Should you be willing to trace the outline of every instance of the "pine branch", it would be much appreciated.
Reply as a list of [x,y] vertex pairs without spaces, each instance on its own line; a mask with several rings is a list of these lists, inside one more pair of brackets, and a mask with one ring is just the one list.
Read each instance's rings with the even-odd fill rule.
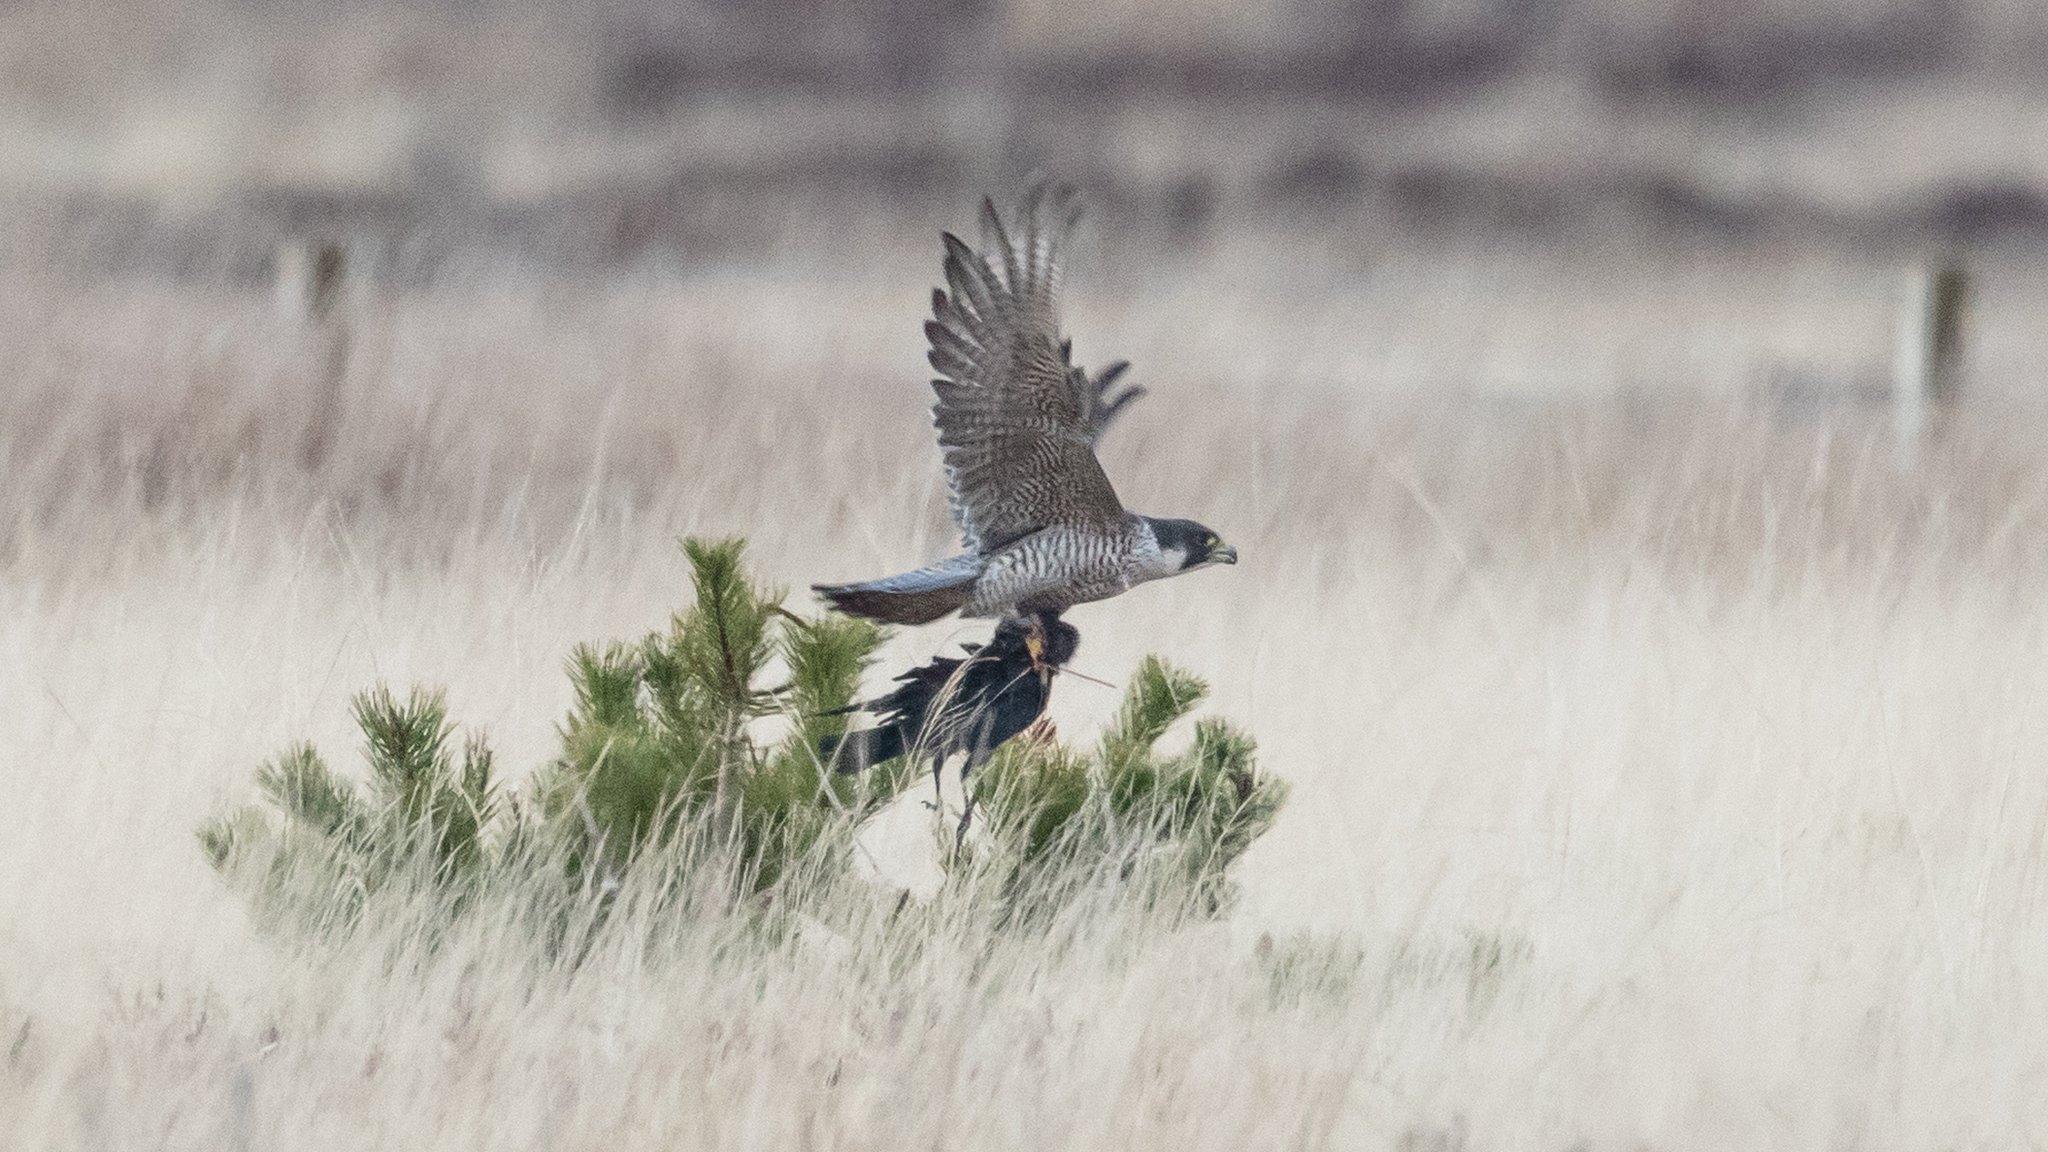
[[209,861],[215,869],[224,872],[230,871],[247,848],[271,838],[274,830],[262,810],[249,804],[232,812],[208,818],[197,831],[197,836]]
[[262,766],[258,773],[258,788],[288,819],[295,820],[326,836],[353,835],[361,826],[364,816],[355,787],[334,776],[311,744],[298,744]]
[[786,614],[781,626],[781,648],[790,672],[786,706],[798,723],[792,738],[814,750],[821,739],[843,732],[847,723],[842,711],[854,701],[863,672],[872,664],[875,652],[887,636],[885,630],[867,621],[836,614],[809,621]]
[[365,740],[365,753],[370,765],[372,785],[387,805],[395,806],[408,823],[425,817],[434,792],[451,774],[446,746],[449,733],[443,694],[437,690],[413,689],[401,705],[386,686],[380,685],[353,698],[352,711]]
[[727,715],[732,726],[759,708],[761,701],[751,685],[770,653],[769,620],[783,597],[757,589],[746,580],[741,564],[745,542],[735,539],[712,543],[691,538],[683,543],[692,567],[696,591],[696,609],[679,623],[676,639],[684,670]]
[[1176,668],[1155,656],[1147,656],[1133,674],[1115,724],[1103,739],[1104,760],[1112,766],[1148,755],[1155,744],[1173,724],[1193,710],[1207,694],[1207,686],[1200,678]]
[[641,653],[628,645],[610,643],[600,646],[579,644],[572,650],[568,668],[577,705],[565,725],[572,731],[592,726],[611,727],[634,724],[640,717],[639,698],[644,666]]

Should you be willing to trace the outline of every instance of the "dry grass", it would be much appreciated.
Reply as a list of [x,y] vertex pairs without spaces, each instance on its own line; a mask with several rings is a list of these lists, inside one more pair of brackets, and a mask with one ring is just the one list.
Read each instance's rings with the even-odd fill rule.
[[[350,370],[335,385],[315,344],[251,299],[152,289],[63,290],[16,280],[0,296],[0,702],[0,1127],[13,1147],[1368,1148],[2012,1147],[2043,1138],[2048,986],[2039,908],[2048,813],[2042,413],[1992,400],[1957,413],[1920,476],[1895,475],[1878,412],[1770,403],[1731,387],[1757,375],[1754,347],[1644,368],[1609,345],[1587,385],[1544,402],[1424,388],[1499,366],[1455,349],[1416,371],[1407,313],[1259,295],[1198,299],[1172,277],[1080,303],[1082,350],[1128,350],[1155,392],[1114,436],[1108,465],[1133,507],[1200,516],[1238,543],[1246,562],[1079,611],[1083,671],[1114,680],[1149,648],[1203,672],[1296,790],[1280,825],[1246,860],[1244,907],[1224,926],[1151,925],[1107,899],[1042,941],[989,943],[972,916],[940,908],[918,948],[869,931],[762,944],[713,912],[684,928],[624,918],[584,968],[543,965],[488,916],[431,957],[396,924],[334,954],[304,955],[258,935],[200,857],[190,830],[290,738],[347,748],[345,695],[375,678],[446,683],[457,717],[490,730],[509,766],[544,758],[567,702],[560,667],[571,642],[646,629],[680,597],[679,533],[746,531],[765,570],[790,584],[893,570],[948,545],[913,333],[922,273],[884,267],[863,279],[732,277],[629,288],[497,283],[353,305]],[[1070,734],[1099,724],[1115,696],[1074,682],[1055,705]],[[1272,970],[1357,950],[1351,979],[1273,984]],[[955,630],[943,625],[901,639],[900,654],[928,654]],[[1812,349],[1844,336],[1811,321]],[[1240,316],[1222,336],[1195,320]]]

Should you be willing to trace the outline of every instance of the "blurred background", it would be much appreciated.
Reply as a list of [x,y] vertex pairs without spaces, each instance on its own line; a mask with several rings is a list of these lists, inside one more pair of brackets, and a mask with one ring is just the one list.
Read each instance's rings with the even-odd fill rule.
[[[844,1147],[1007,1147],[1087,1116],[1118,1127],[1096,1146],[1240,1149],[1302,1099],[1345,1112],[1336,1148],[2023,1147],[2046,1131],[2048,711],[2048,6],[1993,0],[884,0],[818,9],[803,1],[0,0],[0,797],[0,1115],[88,1146],[239,1146],[346,1146],[388,1131],[514,1148],[460,1126],[584,1077],[588,1132],[678,1131],[667,1145],[716,1146],[695,1123],[727,1102],[739,1143],[815,1141],[858,1114]],[[1160,979],[1133,986],[1116,960],[985,982],[979,958],[938,980],[770,1001],[663,971],[607,1001],[580,976],[418,982],[371,946],[342,979],[275,960],[194,843],[200,821],[251,794],[254,766],[299,739],[354,764],[348,695],[373,683],[446,685],[452,715],[490,737],[510,782],[559,753],[571,646],[659,627],[687,587],[677,536],[746,534],[751,569],[812,611],[806,585],[908,570],[956,546],[929,418],[924,335],[943,228],[970,229],[982,194],[1012,201],[1034,171],[1076,183],[1093,207],[1063,297],[1079,362],[1128,358],[1148,389],[1100,449],[1127,506],[1213,524],[1244,562],[1076,609],[1081,673],[1114,682],[1154,650],[1202,674],[1294,798],[1244,863],[1239,928],[1346,933],[1381,965],[1342,1010],[1289,1015],[1235,974],[1251,941],[1174,939]],[[948,622],[896,636],[870,683],[973,637],[983,622]],[[1086,742],[1116,710],[1116,692],[1075,681],[1052,706],[1062,734]],[[894,1027],[882,1051],[839,1013],[904,1002],[956,1041]],[[619,1104],[615,1020],[639,1022],[649,1089]],[[1080,1004],[1072,1048],[1037,1046],[1044,996]],[[476,1000],[502,1007],[505,1033],[468,1032]]]
[[[396,292],[506,275],[581,278],[787,274],[813,284],[935,264],[937,227],[970,224],[973,201],[1038,169],[1082,184],[1095,204],[1103,260],[1080,277],[1108,294],[1138,276],[1226,270],[1242,305],[1218,317],[1185,316],[1187,331],[1240,322],[1303,382],[1531,389],[1641,385],[1865,390],[1887,382],[1902,272],[1921,263],[1962,261],[1972,271],[1967,375],[1987,387],[2016,386],[2042,368],[2040,256],[2048,228],[2048,12],[1998,0],[1368,0],[893,0],[826,6],[777,0],[264,3],[102,0],[10,5],[0,17],[0,263],[79,279],[124,278],[264,290],[297,242],[344,244],[350,277]],[[908,283],[896,306],[905,343],[914,342],[918,292]],[[1340,350],[1308,328],[1311,313],[1352,340]]]

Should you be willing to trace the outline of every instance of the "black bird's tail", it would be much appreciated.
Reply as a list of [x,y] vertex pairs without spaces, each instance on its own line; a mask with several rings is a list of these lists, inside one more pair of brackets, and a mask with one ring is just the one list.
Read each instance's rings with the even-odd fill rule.
[[964,553],[917,570],[872,581],[835,585],[814,585],[812,589],[842,612],[885,623],[912,625],[931,622],[965,606],[984,565],[980,556]]
[[819,742],[818,751],[821,760],[833,766],[835,773],[854,774],[903,755],[906,750],[905,737],[901,726],[892,724],[825,738]]

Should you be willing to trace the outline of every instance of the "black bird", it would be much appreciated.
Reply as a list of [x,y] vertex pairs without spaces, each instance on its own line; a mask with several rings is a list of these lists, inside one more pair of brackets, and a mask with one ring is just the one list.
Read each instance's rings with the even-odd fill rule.
[[1031,726],[1046,710],[1053,675],[1073,656],[1079,644],[1079,631],[1051,611],[1000,620],[988,645],[964,644],[965,658],[938,657],[897,677],[898,687],[882,697],[840,709],[839,714],[865,710],[880,721],[875,727],[822,740],[819,755],[842,773],[852,773],[908,754],[933,756],[935,774],[939,762],[956,751],[968,754],[963,776],[986,761],[997,747]]

